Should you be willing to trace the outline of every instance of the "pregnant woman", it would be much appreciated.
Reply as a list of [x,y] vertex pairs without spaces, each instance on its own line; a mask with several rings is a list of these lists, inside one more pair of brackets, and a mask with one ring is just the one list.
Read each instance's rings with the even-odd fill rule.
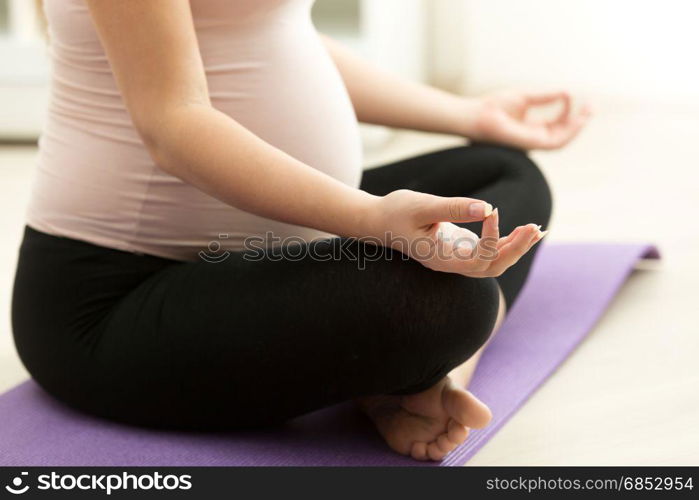
[[[483,347],[523,285],[550,212],[550,193],[542,174],[520,149],[561,147],[583,127],[587,113],[572,111],[568,94],[500,94],[471,100],[405,81],[372,67],[314,29],[310,18],[311,0],[44,0],[53,70],[48,120],[40,142],[39,163],[16,275],[13,304],[13,326],[17,349],[28,371],[49,394],[82,411],[127,423],[162,428],[216,430],[275,424],[345,400],[357,401],[393,450],[421,460],[442,458],[467,438],[468,429],[488,424],[490,410],[465,388]],[[475,145],[436,152],[363,172],[357,121],[460,135],[472,139]],[[560,116],[538,123],[527,118],[529,106],[562,102]]]

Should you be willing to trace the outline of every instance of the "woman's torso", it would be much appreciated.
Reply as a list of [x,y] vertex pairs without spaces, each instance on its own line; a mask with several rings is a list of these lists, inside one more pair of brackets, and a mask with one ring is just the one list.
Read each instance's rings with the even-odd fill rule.
[[[50,50],[53,67],[51,98],[47,122],[41,138],[38,172],[28,213],[28,224],[38,230],[113,248],[190,261],[216,241],[225,249],[242,250],[246,237],[273,235],[277,240],[292,237],[309,240],[328,235],[314,230],[275,222],[232,208],[159,169],[151,159],[129,117],[84,0],[44,0],[50,29]],[[189,0],[213,105],[265,140],[302,161],[356,188],[361,177],[361,151],[356,120],[346,89],[309,18],[313,0]]]

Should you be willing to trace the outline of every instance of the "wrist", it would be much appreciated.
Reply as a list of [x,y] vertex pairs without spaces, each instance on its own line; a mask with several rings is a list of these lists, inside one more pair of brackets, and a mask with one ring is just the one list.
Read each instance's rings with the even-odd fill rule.
[[359,194],[357,207],[355,210],[355,219],[352,232],[349,236],[360,238],[376,238],[383,241],[382,234],[384,225],[382,222],[383,216],[383,212],[380,207],[381,201],[383,197],[370,194],[362,190],[358,190]]
[[455,106],[455,112],[460,116],[459,127],[456,134],[465,137],[475,139],[480,138],[480,126],[479,126],[485,105],[483,99],[476,97],[462,97],[458,106]]

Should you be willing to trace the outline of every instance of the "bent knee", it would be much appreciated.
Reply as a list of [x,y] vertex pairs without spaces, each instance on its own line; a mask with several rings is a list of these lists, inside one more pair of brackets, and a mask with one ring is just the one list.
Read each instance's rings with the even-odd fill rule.
[[404,317],[402,321],[412,323],[402,325],[411,335],[414,349],[435,364],[455,366],[469,358],[488,341],[495,327],[500,312],[501,302],[501,293],[496,280],[492,278],[466,278],[462,276],[431,273],[436,283],[423,295],[421,304],[416,303],[411,312]]
[[504,175],[513,176],[518,178],[525,182],[534,186],[540,185],[549,190],[549,185],[541,169],[530,157],[527,152],[519,149],[501,146],[483,146],[490,149],[491,154],[497,157],[503,169]]
[[482,148],[498,162],[501,172],[502,180],[516,184],[521,195],[526,196],[529,207],[536,211],[537,220],[545,221],[544,227],[550,218],[552,210],[553,200],[551,187],[541,169],[529,156],[525,151],[504,146],[486,145],[477,146]]
[[454,292],[459,296],[454,302],[451,315],[445,328],[452,331],[454,345],[459,345],[468,358],[485,344],[491,335],[501,314],[503,305],[501,300],[502,294],[496,278],[464,278],[460,289]]

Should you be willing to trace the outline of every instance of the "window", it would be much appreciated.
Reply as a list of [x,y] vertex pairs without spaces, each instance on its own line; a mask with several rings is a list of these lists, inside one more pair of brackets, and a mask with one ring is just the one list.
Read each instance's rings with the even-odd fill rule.
[[360,0],[317,0],[313,9],[313,19],[315,24],[319,31],[327,33],[342,39],[353,39],[359,37],[360,33]]
[[0,36],[6,36],[9,32],[9,0],[0,0]]

